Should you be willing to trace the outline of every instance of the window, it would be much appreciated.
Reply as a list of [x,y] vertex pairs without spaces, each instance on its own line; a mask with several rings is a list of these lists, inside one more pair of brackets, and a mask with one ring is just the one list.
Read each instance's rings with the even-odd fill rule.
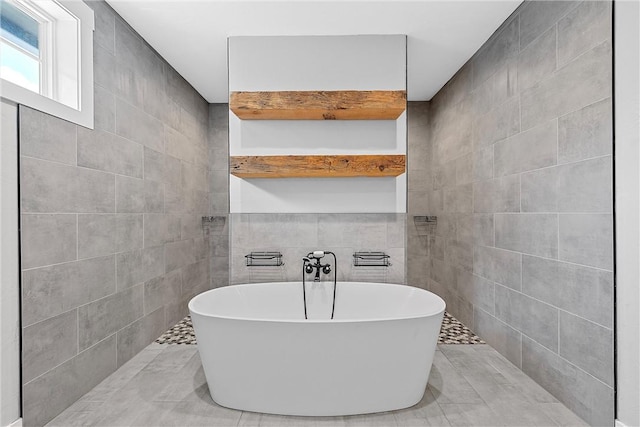
[[93,124],[93,11],[80,0],[0,0],[0,72],[2,97],[21,103],[73,122],[92,128]]

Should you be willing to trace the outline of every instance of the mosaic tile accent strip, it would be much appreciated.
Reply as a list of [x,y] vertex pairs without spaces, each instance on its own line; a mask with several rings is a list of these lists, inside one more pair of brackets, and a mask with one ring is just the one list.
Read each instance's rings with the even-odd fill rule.
[[445,311],[441,329],[439,335],[438,344],[485,344],[485,342],[476,335],[467,327],[457,319]]
[[[445,312],[438,342],[440,344],[484,344],[485,342],[478,337],[468,328],[449,313]],[[190,316],[188,316],[163,334],[155,342],[161,344],[179,344],[194,345],[197,343]]]
[[187,316],[182,320],[164,333],[154,342],[161,344],[182,344],[193,345],[197,344],[195,334],[190,316]]

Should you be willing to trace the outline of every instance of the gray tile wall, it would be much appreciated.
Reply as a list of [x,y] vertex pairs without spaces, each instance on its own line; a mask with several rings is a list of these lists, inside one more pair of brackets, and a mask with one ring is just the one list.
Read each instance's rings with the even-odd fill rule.
[[[484,339],[592,425],[614,425],[613,365],[612,132],[611,90],[612,86],[611,3],[606,1],[562,2],[526,1],[429,103],[409,103],[409,170],[408,283],[438,292],[447,301],[448,310],[476,331]],[[411,220],[413,215],[437,215],[437,226],[419,230]]]
[[219,220],[209,228],[209,240],[211,261],[210,266],[211,287],[215,288],[228,285],[230,281],[229,272],[229,221],[228,215],[229,209],[229,170],[228,116],[229,112],[228,104],[209,104],[209,170],[210,178],[209,182],[210,210],[213,215],[224,218],[224,223]]
[[[94,57],[95,89],[95,130],[90,130],[21,106],[20,118],[22,231],[23,395],[25,425],[43,425],[187,314],[187,300],[211,286],[209,266],[219,261],[209,256],[209,239],[200,217],[213,211],[226,213],[227,207],[220,202],[221,185],[215,179],[228,158],[212,141],[222,141],[227,120],[210,120],[209,106],[204,99],[103,1],[90,1],[89,6],[95,10]],[[209,139],[210,124],[215,138]]]
[[[397,283],[405,283],[405,214],[230,214],[230,280],[231,284],[282,281],[300,281],[302,269],[302,257],[315,250],[328,250],[336,253],[337,263],[337,279],[341,281],[367,281]],[[390,255],[391,267],[353,267],[353,255],[354,251],[382,251]],[[284,265],[279,267],[246,267],[245,256],[251,252],[262,252],[265,251],[282,252]],[[329,256],[329,262],[333,265],[333,260]],[[328,278],[333,280],[333,272]]]

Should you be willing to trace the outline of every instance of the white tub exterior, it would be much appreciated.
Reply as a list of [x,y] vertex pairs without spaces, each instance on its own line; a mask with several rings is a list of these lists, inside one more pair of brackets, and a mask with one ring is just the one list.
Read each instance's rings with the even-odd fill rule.
[[248,411],[288,415],[317,416],[351,415],[393,410],[412,406],[421,400],[427,383],[445,307],[444,300],[427,291],[403,285],[345,282],[338,283],[334,320],[330,319],[333,283],[307,283],[307,304],[309,319],[305,321],[301,283],[281,282],[230,286],[205,292],[193,298],[189,304],[202,363],[213,400],[225,407]]

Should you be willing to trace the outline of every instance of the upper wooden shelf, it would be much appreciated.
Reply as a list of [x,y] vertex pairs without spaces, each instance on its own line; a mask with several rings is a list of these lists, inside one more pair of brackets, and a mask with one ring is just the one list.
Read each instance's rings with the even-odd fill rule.
[[406,108],[406,91],[281,91],[279,92],[232,92],[230,96],[230,108],[240,119],[263,120],[396,120]]
[[230,156],[230,173],[241,178],[291,178],[352,177],[392,177],[397,176],[405,172],[405,155],[311,155],[301,156],[288,155],[284,156]]

